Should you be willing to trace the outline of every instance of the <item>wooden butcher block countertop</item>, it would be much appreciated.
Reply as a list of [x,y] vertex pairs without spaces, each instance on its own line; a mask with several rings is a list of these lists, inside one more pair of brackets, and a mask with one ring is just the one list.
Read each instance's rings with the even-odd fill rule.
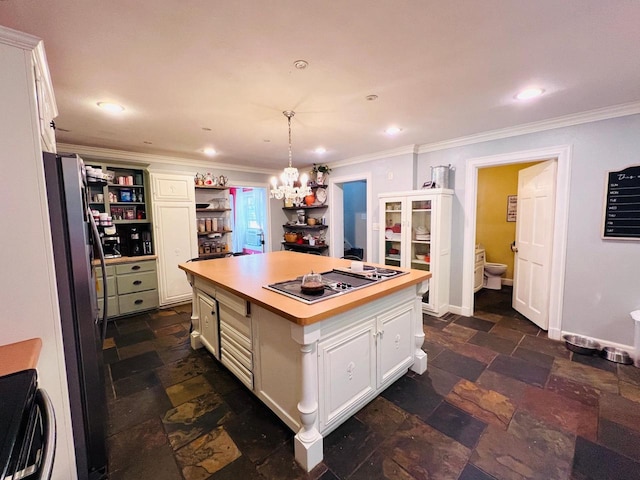
[[37,365],[40,352],[42,346],[42,342],[40,338],[35,338],[1,346],[0,347],[0,376],[8,375],[17,372],[29,369],[35,369]]
[[[315,303],[310,305],[264,288],[263,286],[296,278],[312,271],[320,273],[341,268],[350,267],[352,261],[289,251],[280,251],[261,254],[240,256],[185,263],[178,265],[181,269],[211,283],[216,287],[228,291],[300,325],[308,325],[352,309],[424,281],[432,277],[428,271],[393,268],[409,273]],[[364,262],[369,265],[375,264]]]

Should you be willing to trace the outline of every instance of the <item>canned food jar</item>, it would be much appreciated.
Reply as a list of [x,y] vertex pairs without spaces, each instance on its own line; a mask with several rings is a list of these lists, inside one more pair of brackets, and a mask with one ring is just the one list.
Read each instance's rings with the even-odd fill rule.
[[205,221],[205,230],[208,231],[212,231],[212,219],[210,218],[206,218]]

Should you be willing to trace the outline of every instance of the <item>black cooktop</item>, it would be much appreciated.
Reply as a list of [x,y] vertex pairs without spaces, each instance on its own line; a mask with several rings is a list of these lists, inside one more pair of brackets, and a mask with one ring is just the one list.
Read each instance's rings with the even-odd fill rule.
[[365,265],[363,272],[353,272],[349,269],[339,270],[335,269],[330,271],[321,273],[324,289],[319,293],[306,293],[301,290],[302,276],[297,278],[264,286],[265,288],[290,297],[308,304],[312,304],[321,301],[384,281],[395,276],[408,273],[403,271],[385,268],[378,268]]

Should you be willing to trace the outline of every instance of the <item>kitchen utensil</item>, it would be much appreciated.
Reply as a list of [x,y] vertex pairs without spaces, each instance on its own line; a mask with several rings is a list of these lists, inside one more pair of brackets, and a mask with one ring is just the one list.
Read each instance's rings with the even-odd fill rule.
[[627,364],[632,364],[633,361],[627,352],[621,349],[613,347],[604,347],[600,353],[602,357],[608,360],[616,363]]
[[315,273],[312,271],[311,273],[304,275],[302,280],[301,287],[301,292],[309,294],[321,294],[324,290],[324,285],[322,281],[322,277],[320,273]]
[[565,344],[568,349],[576,353],[586,355],[591,355],[595,353],[600,349],[600,345],[595,341],[583,336],[577,335],[564,335],[563,338],[565,340]]

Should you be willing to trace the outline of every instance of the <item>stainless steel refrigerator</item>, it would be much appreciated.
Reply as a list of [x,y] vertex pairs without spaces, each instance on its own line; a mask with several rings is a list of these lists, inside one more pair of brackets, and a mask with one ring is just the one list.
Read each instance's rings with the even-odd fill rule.
[[[94,258],[101,258],[103,276],[105,271],[99,234],[88,204],[87,179],[82,159],[76,155],[60,155],[43,153],[44,165],[60,312],[76,459],[78,480],[95,480],[107,478],[106,427],[106,401],[102,347],[104,333],[106,329],[106,300],[104,306],[103,317],[98,318],[96,284],[92,262]],[[106,281],[103,281],[103,291],[106,299]]]

